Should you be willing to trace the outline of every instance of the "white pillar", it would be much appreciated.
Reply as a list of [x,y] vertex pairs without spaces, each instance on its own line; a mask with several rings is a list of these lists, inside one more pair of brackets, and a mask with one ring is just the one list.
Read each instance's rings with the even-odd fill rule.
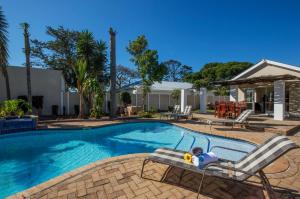
[[168,101],[168,106],[170,106],[170,98],[171,98],[169,93],[168,98],[169,96]]
[[274,120],[284,120],[285,110],[285,83],[283,80],[279,80],[274,82]]
[[64,79],[62,75],[61,78],[61,85],[60,100],[60,114],[63,115],[64,100],[65,85]]
[[105,92],[105,112],[108,113],[108,99],[107,92]]
[[238,86],[236,85],[230,85],[230,101],[237,102],[238,102]]
[[68,91],[67,94],[67,115],[70,115],[70,91]]
[[200,90],[200,113],[206,113],[207,111],[207,89],[205,87],[201,87]]
[[181,92],[181,112],[184,112],[184,110],[187,104],[187,94],[188,90],[182,89]]
[[150,110],[149,105],[149,92],[147,95],[147,110],[149,111]]
[[160,94],[158,94],[159,102],[158,107],[160,111],[161,106],[160,101]]
[[138,106],[138,96],[137,91],[135,96],[136,98],[136,106]]

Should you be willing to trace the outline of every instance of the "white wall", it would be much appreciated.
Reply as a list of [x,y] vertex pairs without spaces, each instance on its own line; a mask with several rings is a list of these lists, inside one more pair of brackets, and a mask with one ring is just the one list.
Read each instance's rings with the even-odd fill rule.
[[[43,115],[50,115],[52,112],[52,105],[58,105],[60,111],[61,103],[61,88],[63,83],[61,77],[62,75],[60,71],[47,69],[43,69],[31,68],[31,80],[32,96],[44,96],[43,101],[43,109],[41,113]],[[26,67],[8,67],[8,71],[10,86],[11,95],[12,99],[16,98],[19,96],[23,95],[27,96],[27,88],[26,71]],[[7,100],[6,93],[6,86],[4,78],[0,72],[0,101]],[[34,108],[33,110],[35,113],[36,111]]]

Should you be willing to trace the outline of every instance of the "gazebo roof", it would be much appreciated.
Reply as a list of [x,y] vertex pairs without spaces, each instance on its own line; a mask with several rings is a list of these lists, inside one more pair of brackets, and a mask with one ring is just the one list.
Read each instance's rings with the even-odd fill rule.
[[295,75],[284,74],[286,75],[281,75],[271,76],[273,75],[266,76],[262,76],[250,78],[244,78],[236,79],[221,81],[217,81],[212,84],[217,85],[219,84],[222,85],[234,85],[247,84],[264,83],[271,83],[275,81],[282,80],[299,80],[300,82],[300,77],[294,76]]

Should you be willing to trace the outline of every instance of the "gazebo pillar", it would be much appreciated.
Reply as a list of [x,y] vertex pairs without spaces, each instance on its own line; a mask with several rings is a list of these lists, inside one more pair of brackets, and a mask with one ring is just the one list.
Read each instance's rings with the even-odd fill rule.
[[187,104],[187,94],[188,90],[184,89],[181,89],[181,112],[184,112],[184,110]]
[[200,96],[199,94],[200,98],[200,113],[206,113],[207,111],[207,88],[203,87],[201,87],[200,90]]
[[284,120],[285,114],[285,83],[283,80],[279,80],[274,82],[274,120]]
[[230,101],[234,102],[238,102],[238,86],[236,85],[230,85]]

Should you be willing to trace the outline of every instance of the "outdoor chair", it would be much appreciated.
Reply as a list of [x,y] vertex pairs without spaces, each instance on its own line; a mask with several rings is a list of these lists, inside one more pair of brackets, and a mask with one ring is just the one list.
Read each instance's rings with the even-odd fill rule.
[[237,124],[245,125],[245,127],[248,123],[247,118],[248,120],[249,116],[254,112],[252,110],[248,109],[244,111],[235,119],[207,119],[206,122],[210,125],[210,129],[211,128],[213,124],[219,123],[226,124],[231,124],[232,126],[232,128]]
[[224,118],[226,115],[227,109],[226,102],[221,102],[219,105],[218,117],[220,118]]
[[165,148],[161,148],[156,150],[145,159],[142,166],[141,177],[146,179],[153,180],[153,179],[143,177],[144,167],[149,161],[162,164],[169,166],[163,175],[160,181],[161,183],[165,178],[172,167],[184,169],[180,175],[178,184],[180,185],[181,179],[183,178],[186,171],[189,171],[197,173],[202,174],[201,181],[198,188],[198,192],[197,199],[202,189],[203,181],[206,175],[240,182],[246,181],[249,177],[256,177],[260,179],[264,189],[267,193],[270,198],[275,198],[271,185],[264,172],[263,171],[264,168],[272,163],[277,159],[292,149],[299,148],[299,146],[290,140],[285,136],[274,136],[269,139],[249,153],[239,161],[235,162],[219,158],[218,162],[211,163],[206,165],[202,168],[199,168],[190,163],[184,162],[184,155],[186,151],[177,150]]
[[160,113],[160,119],[162,119],[162,117],[167,117],[168,118],[175,114],[181,113],[180,112],[180,105],[175,105],[172,111],[173,112],[170,112]]
[[183,112],[183,113],[172,114],[171,117],[174,117],[174,119],[179,120],[177,119],[183,118],[188,119],[189,116],[191,116],[192,106],[188,105],[189,106],[186,106]]
[[230,102],[226,105],[228,106],[228,111],[226,113],[226,117],[229,118],[235,118],[236,117],[235,104],[234,102]]

